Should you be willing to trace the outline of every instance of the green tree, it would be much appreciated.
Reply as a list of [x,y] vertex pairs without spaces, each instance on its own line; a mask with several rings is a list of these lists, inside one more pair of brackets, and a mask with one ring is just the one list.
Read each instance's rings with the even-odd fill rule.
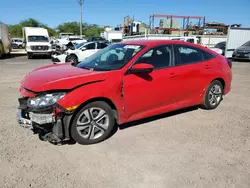
[[[61,33],[74,33],[75,35],[79,35],[80,33],[80,23],[78,22],[66,22],[64,23],[59,25],[57,28],[60,34]],[[95,36],[99,36],[100,34],[104,29],[95,24],[90,24],[84,23],[82,27],[83,29],[83,35],[85,35],[85,37]]]
[[53,29],[42,23],[35,19],[31,18],[24,20],[22,20],[18,23],[20,24],[10,25],[9,28],[11,35],[11,37],[22,37],[22,28],[25,27],[42,27],[47,29],[50,36],[56,36],[57,34],[55,30],[56,29]]
[[[22,28],[25,27],[42,27],[47,29],[49,33],[50,36],[57,36],[57,34],[56,29],[57,29],[59,33],[67,32],[71,33],[75,33],[73,34],[78,35],[80,34],[80,23],[75,21],[73,22],[66,22],[59,25],[58,26],[57,28],[51,28],[35,19],[31,18],[27,18],[29,19],[19,21],[21,22],[18,23],[20,24],[10,25],[9,28],[11,35],[11,37],[22,37]],[[95,36],[99,36],[100,34],[100,32],[104,31],[104,28],[99,26],[95,24],[90,24],[84,23],[82,27],[83,29],[83,35],[85,35],[85,37]]]
[[80,27],[78,22],[67,22],[63,23],[59,25],[58,24],[57,30],[58,28],[59,33],[74,33],[75,35],[79,35],[80,31],[79,29]]

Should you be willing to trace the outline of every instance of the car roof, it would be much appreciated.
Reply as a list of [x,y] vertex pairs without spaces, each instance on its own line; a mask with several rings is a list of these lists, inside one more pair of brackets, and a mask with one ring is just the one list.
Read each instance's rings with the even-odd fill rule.
[[152,46],[164,44],[187,44],[191,45],[196,46],[195,44],[188,42],[178,40],[174,40],[168,39],[170,40],[133,40],[120,42],[120,43],[125,44],[141,45]]
[[149,47],[149,48],[152,47],[160,45],[169,44],[174,44],[187,45],[192,47],[201,49],[212,54],[216,55],[214,51],[210,49],[199,44],[196,44],[184,41],[178,40],[174,40],[168,39],[170,40],[133,40],[120,42],[120,44],[135,45],[143,45]]

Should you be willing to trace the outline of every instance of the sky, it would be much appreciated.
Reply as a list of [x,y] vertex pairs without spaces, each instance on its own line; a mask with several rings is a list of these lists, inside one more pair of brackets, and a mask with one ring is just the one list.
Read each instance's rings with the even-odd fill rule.
[[[190,16],[205,16],[208,22],[222,22],[226,24],[242,24],[243,27],[250,27],[250,0],[240,0],[236,1],[230,0],[84,0],[83,9],[83,22],[94,24],[116,26],[122,23],[125,16],[129,15],[134,17],[136,21],[141,21],[149,24],[149,16],[153,14],[166,14]],[[63,22],[74,21],[80,21],[80,10],[78,0],[0,0],[0,21],[1,21],[7,24],[15,24],[22,20],[29,18],[34,18],[51,27],[55,27]],[[154,26],[158,25],[157,19]]]

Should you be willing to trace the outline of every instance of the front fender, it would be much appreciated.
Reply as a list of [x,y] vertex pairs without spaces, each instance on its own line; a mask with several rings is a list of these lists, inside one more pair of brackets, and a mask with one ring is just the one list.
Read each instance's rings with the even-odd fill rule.
[[122,106],[123,106],[123,102],[121,96],[121,89],[122,83],[121,81],[117,81],[110,83],[103,81],[104,82],[99,82],[93,83],[86,85],[80,86],[82,87],[77,88],[70,92],[57,103],[61,106],[66,109],[75,109],[79,108],[82,104],[90,100],[96,99],[99,98],[105,98],[111,100],[116,107],[118,111],[119,117],[119,122],[124,122],[125,117],[124,114]]

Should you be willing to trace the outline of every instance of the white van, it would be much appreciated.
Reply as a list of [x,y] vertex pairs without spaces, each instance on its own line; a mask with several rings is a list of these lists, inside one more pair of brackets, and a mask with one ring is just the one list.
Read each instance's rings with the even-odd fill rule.
[[198,43],[199,39],[197,37],[193,36],[188,37],[184,36],[179,36],[181,37],[174,37],[172,38],[171,36],[171,40],[181,40],[186,42],[195,43],[193,44],[198,44],[199,42]]
[[52,47],[47,29],[39,27],[23,27],[23,35],[25,47],[26,52],[27,50],[27,55],[28,59],[29,59],[36,55],[46,55],[50,57],[52,52]]

